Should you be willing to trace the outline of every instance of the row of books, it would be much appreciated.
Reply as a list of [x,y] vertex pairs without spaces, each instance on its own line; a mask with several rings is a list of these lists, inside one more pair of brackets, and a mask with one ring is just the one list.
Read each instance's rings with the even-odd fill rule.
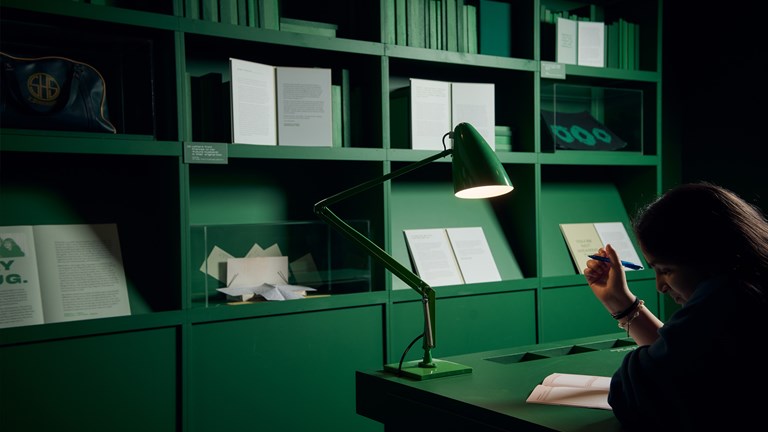
[[186,18],[266,29],[294,32],[332,37],[336,36],[337,24],[287,18],[280,16],[280,0],[184,0],[184,14]]
[[[555,44],[556,61],[561,63],[635,70],[640,69],[640,25],[620,18],[612,23],[594,22],[587,18],[567,10],[559,11],[551,11],[542,6],[541,13],[542,33],[555,32],[556,36],[552,38],[544,37],[542,43]],[[588,38],[588,42],[582,43],[581,37]]]
[[478,53],[478,6],[468,0],[392,0],[386,6],[391,9],[388,13],[395,19],[389,20],[389,34],[394,35],[392,42],[398,45],[459,52]]

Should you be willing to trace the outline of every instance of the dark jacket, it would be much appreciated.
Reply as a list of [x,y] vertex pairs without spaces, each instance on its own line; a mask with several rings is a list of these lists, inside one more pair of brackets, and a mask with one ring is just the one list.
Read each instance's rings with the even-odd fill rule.
[[613,375],[609,400],[615,415],[626,429],[650,431],[671,430],[677,431],[715,430],[720,426],[727,426],[729,431],[748,430],[763,424],[768,412],[768,362],[761,354],[768,337],[768,313],[765,304],[721,277],[702,283],[682,308],[675,312],[659,331],[659,340],[648,346],[642,346],[627,354],[621,366]]

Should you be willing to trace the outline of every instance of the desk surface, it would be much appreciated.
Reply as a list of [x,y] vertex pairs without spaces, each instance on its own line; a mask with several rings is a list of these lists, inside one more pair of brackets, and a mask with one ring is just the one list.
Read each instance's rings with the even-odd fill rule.
[[472,373],[420,381],[395,376],[381,371],[356,373],[357,413],[384,424],[387,431],[427,430],[456,431],[621,431],[620,425],[610,410],[526,403],[526,399],[536,385],[552,372],[611,376],[620,364],[627,351],[636,348],[634,342],[622,333],[442,358],[473,367]]

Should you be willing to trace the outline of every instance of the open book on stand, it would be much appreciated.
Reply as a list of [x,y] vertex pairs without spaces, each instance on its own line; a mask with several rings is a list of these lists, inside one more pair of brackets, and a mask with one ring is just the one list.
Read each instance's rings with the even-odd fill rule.
[[[579,273],[583,274],[589,255],[596,254],[598,250],[608,244],[612,246],[621,260],[643,265],[640,258],[622,222],[604,222],[600,223],[577,223],[559,224],[563,235],[574,263]],[[630,268],[624,271],[632,271]]]
[[487,240],[481,227],[458,227],[456,228],[436,228],[404,230],[405,239],[411,260],[416,273],[430,286],[458,285],[468,283],[476,283],[496,281],[501,281],[500,276]]
[[4,226],[0,228],[0,328],[127,315],[131,313],[116,224],[74,225],[44,225]]

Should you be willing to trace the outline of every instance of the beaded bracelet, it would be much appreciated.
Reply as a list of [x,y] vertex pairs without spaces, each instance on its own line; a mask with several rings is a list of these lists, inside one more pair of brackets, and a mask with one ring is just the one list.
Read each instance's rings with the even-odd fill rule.
[[636,296],[633,302],[629,307],[622,311],[617,313],[613,313],[611,314],[614,319],[618,320],[623,318],[630,314],[638,305],[640,302],[639,298]]
[[638,303],[636,308],[633,314],[624,322],[619,322],[618,327],[626,331],[628,337],[630,335],[630,326],[633,320],[637,318],[640,314],[642,308],[644,304],[644,301],[640,300]]

